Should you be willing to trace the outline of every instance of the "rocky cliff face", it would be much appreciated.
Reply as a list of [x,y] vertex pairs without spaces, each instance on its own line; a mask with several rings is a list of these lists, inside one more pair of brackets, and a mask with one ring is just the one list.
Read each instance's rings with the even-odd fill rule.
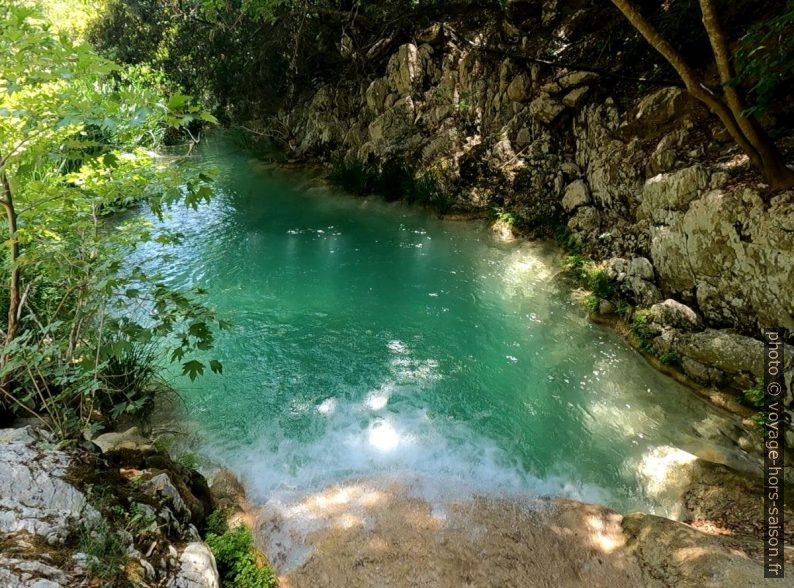
[[94,451],[60,450],[44,432],[27,426],[14,429],[0,429],[0,585],[11,588],[46,588],[64,586],[165,586],[173,588],[218,588],[219,579],[214,558],[206,544],[201,541],[198,530],[212,506],[209,490],[199,474],[171,462],[167,455],[146,444],[133,429],[125,434],[112,433],[98,437],[104,453],[101,457]]
[[[469,30],[463,35],[449,25],[440,23],[416,34],[415,41],[394,49],[384,72],[323,86],[281,117],[294,156],[305,159],[342,159],[375,163],[400,162],[453,196],[456,209],[479,212],[495,207],[512,215],[517,225],[531,233],[547,228],[550,219],[560,219],[591,256],[605,261],[623,296],[638,307],[648,308],[669,299],[693,314],[691,325],[669,324],[658,318],[656,349],[676,352],[684,372],[697,383],[742,389],[749,387],[762,372],[761,328],[776,327],[794,331],[794,192],[771,194],[750,170],[743,154],[728,142],[718,124],[679,87],[657,87],[639,91],[602,74],[534,64],[493,50],[480,47],[482,39],[510,37],[513,48],[533,42],[518,30]],[[572,23],[556,20],[552,3],[545,3],[542,34],[551,35]],[[794,348],[786,348],[788,390],[794,383]]]

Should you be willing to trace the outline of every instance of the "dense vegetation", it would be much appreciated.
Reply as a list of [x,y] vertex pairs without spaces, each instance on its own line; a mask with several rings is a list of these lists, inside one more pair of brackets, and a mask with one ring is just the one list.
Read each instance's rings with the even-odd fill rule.
[[[63,437],[82,432],[89,435],[121,416],[146,413],[152,406],[153,395],[166,387],[161,378],[163,347],[172,361],[182,361],[184,372],[195,378],[206,368],[193,354],[210,348],[214,339],[211,325],[224,326],[191,294],[171,290],[146,271],[146,253],[141,253],[134,264],[124,259],[129,252],[146,244],[169,244],[180,237],[157,229],[141,215],[118,216],[126,210],[144,203],[156,217],[167,213],[168,207],[179,204],[196,205],[212,196],[212,172],[182,157],[164,157],[154,152],[168,141],[192,140],[189,126],[216,120],[187,96],[169,88],[159,73],[145,66],[123,67],[99,55],[81,37],[79,27],[57,30],[36,3],[0,3],[0,181],[5,221],[2,229],[5,246],[0,259],[2,334],[0,393],[3,412],[35,417]],[[221,371],[220,363],[212,361],[210,368]]]

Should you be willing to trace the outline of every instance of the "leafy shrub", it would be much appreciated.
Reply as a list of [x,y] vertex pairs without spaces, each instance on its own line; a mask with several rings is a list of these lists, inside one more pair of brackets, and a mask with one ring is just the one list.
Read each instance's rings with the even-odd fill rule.
[[742,395],[745,401],[752,406],[759,408],[764,408],[766,401],[765,394],[763,385],[763,381],[759,379],[754,386],[743,391]]
[[214,511],[208,519],[206,540],[216,559],[218,570],[224,585],[232,586],[236,588],[273,588],[277,585],[275,574],[269,566],[261,566],[257,563],[250,529],[242,525],[233,529],[229,528],[226,519],[226,513],[222,511]]
[[624,300],[617,300],[616,309],[616,313],[624,320],[628,320],[629,317],[632,311],[632,306]]
[[665,352],[658,358],[663,365],[672,366],[679,364],[681,358],[674,352]]
[[649,324],[650,322],[648,310],[637,310],[632,317],[630,327],[632,332],[636,338],[640,350],[647,353],[652,352],[651,340],[653,336],[651,332]]
[[586,297],[585,303],[590,312],[598,312],[600,306],[601,298],[592,293]]

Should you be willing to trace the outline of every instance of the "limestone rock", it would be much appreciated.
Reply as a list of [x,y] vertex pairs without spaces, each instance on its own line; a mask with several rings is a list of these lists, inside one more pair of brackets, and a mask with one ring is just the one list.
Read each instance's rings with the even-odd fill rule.
[[41,537],[51,544],[62,544],[77,525],[83,522],[98,519],[99,513],[87,503],[85,496],[76,488],[63,479],[70,461],[66,454],[55,449],[41,450],[35,446],[41,439],[29,426],[18,429],[0,429],[0,532],[13,533],[24,531]]
[[563,89],[568,89],[590,83],[598,79],[599,75],[593,72],[576,71],[565,75],[558,79],[557,82]]
[[565,108],[564,106],[549,96],[540,96],[532,101],[529,106],[529,110],[530,116],[546,124],[553,122],[562,112]]
[[606,262],[605,271],[610,279],[620,282],[624,280],[628,272],[629,266],[629,261],[623,258],[615,257],[610,259]]
[[627,273],[631,276],[635,276],[647,281],[652,281],[654,278],[654,270],[650,261],[644,257],[635,257],[630,261]]
[[631,296],[639,306],[648,307],[660,301],[662,297],[661,293],[657,287],[649,281],[645,280],[638,276],[629,275],[625,281],[624,291],[629,292]]
[[562,98],[562,103],[566,106],[573,108],[578,107],[583,101],[585,97],[589,91],[589,86],[583,86],[573,90],[567,94]]
[[584,206],[590,203],[590,197],[589,190],[586,184],[583,180],[575,180],[566,187],[562,202],[562,206],[566,212],[570,212],[579,207]]
[[154,447],[145,439],[141,436],[137,427],[133,427],[123,432],[112,432],[101,434],[91,441],[99,448],[102,453],[124,449],[145,450],[153,451]]
[[652,321],[663,326],[670,326],[687,331],[694,331],[701,327],[701,322],[700,318],[691,308],[672,299],[668,299],[654,305],[650,308],[650,316]]
[[5,588],[58,588],[70,585],[71,578],[62,570],[54,566],[40,561],[10,557],[0,555],[0,584]]
[[649,218],[657,222],[663,221],[668,217],[667,212],[681,210],[694,199],[698,197],[699,191],[707,187],[709,178],[707,173],[701,165],[698,164],[669,174],[660,174],[646,181],[643,191],[641,204],[637,212],[638,218]]
[[683,89],[676,87],[666,87],[653,92],[642,99],[636,109],[635,119],[638,124],[650,128],[657,127],[667,123],[684,113],[689,103],[689,98]]
[[168,474],[163,472],[158,474],[141,484],[140,490],[145,493],[158,496],[169,500],[177,513],[190,515],[190,512],[182,497],[177,489],[172,482]]
[[597,232],[600,226],[600,215],[597,209],[592,206],[584,206],[577,209],[573,217],[569,218],[568,226],[571,230],[586,233],[592,233]]
[[387,67],[387,76],[393,89],[401,96],[409,96],[414,94],[421,86],[423,82],[425,73],[423,61],[418,47],[411,43],[401,45],[397,52],[391,58]]
[[531,92],[531,79],[526,73],[519,73],[511,82],[507,90],[507,94],[509,99],[515,102],[525,102],[529,99]]
[[[765,205],[755,191],[745,189],[731,192],[713,190],[690,202],[686,212],[668,213],[660,225],[650,228],[650,253],[653,264],[668,296],[694,292],[700,313],[710,322],[737,326],[747,331],[756,332],[759,326],[777,326],[794,330],[794,206],[794,193],[785,193],[773,199],[771,205]],[[698,172],[697,181],[688,181],[690,187],[698,185],[702,178]],[[643,208],[651,204],[643,201]]]
[[634,513],[623,518],[622,525],[627,538],[626,548],[636,556],[644,573],[645,585],[677,586],[715,588],[726,586],[776,586],[780,581],[763,579],[763,562],[756,556],[759,545],[748,545],[728,537],[707,534],[684,524],[653,515]]
[[379,113],[383,111],[386,99],[389,93],[389,83],[383,78],[377,78],[371,82],[366,91],[365,98],[367,105],[371,112],[375,113]]
[[187,545],[179,557],[180,568],[176,575],[168,583],[168,588],[219,588],[220,580],[214,556],[207,545],[201,542],[194,542]]

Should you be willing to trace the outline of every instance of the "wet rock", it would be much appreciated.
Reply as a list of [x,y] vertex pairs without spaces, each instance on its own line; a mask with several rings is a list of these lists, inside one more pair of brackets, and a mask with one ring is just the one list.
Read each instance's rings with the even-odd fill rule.
[[579,207],[586,205],[590,203],[590,197],[589,190],[586,184],[583,180],[576,180],[567,186],[561,204],[566,212],[570,212]]
[[[764,521],[762,515],[763,508],[764,482],[763,478],[734,470],[723,465],[698,460],[693,466],[691,482],[684,496],[685,514],[683,520],[697,526],[711,526],[734,535],[742,535],[762,540],[763,536]],[[794,509],[790,504],[784,504],[782,513],[785,520],[792,520]],[[789,544],[794,544],[794,528],[784,529],[784,541]],[[785,493],[789,494],[793,490],[786,485]]]
[[179,570],[166,586],[170,588],[219,588],[220,580],[214,556],[206,544],[199,542],[194,542],[187,545],[179,557]]
[[246,493],[242,484],[234,473],[227,469],[221,469],[213,478],[210,488],[219,508],[239,508],[246,503]]

